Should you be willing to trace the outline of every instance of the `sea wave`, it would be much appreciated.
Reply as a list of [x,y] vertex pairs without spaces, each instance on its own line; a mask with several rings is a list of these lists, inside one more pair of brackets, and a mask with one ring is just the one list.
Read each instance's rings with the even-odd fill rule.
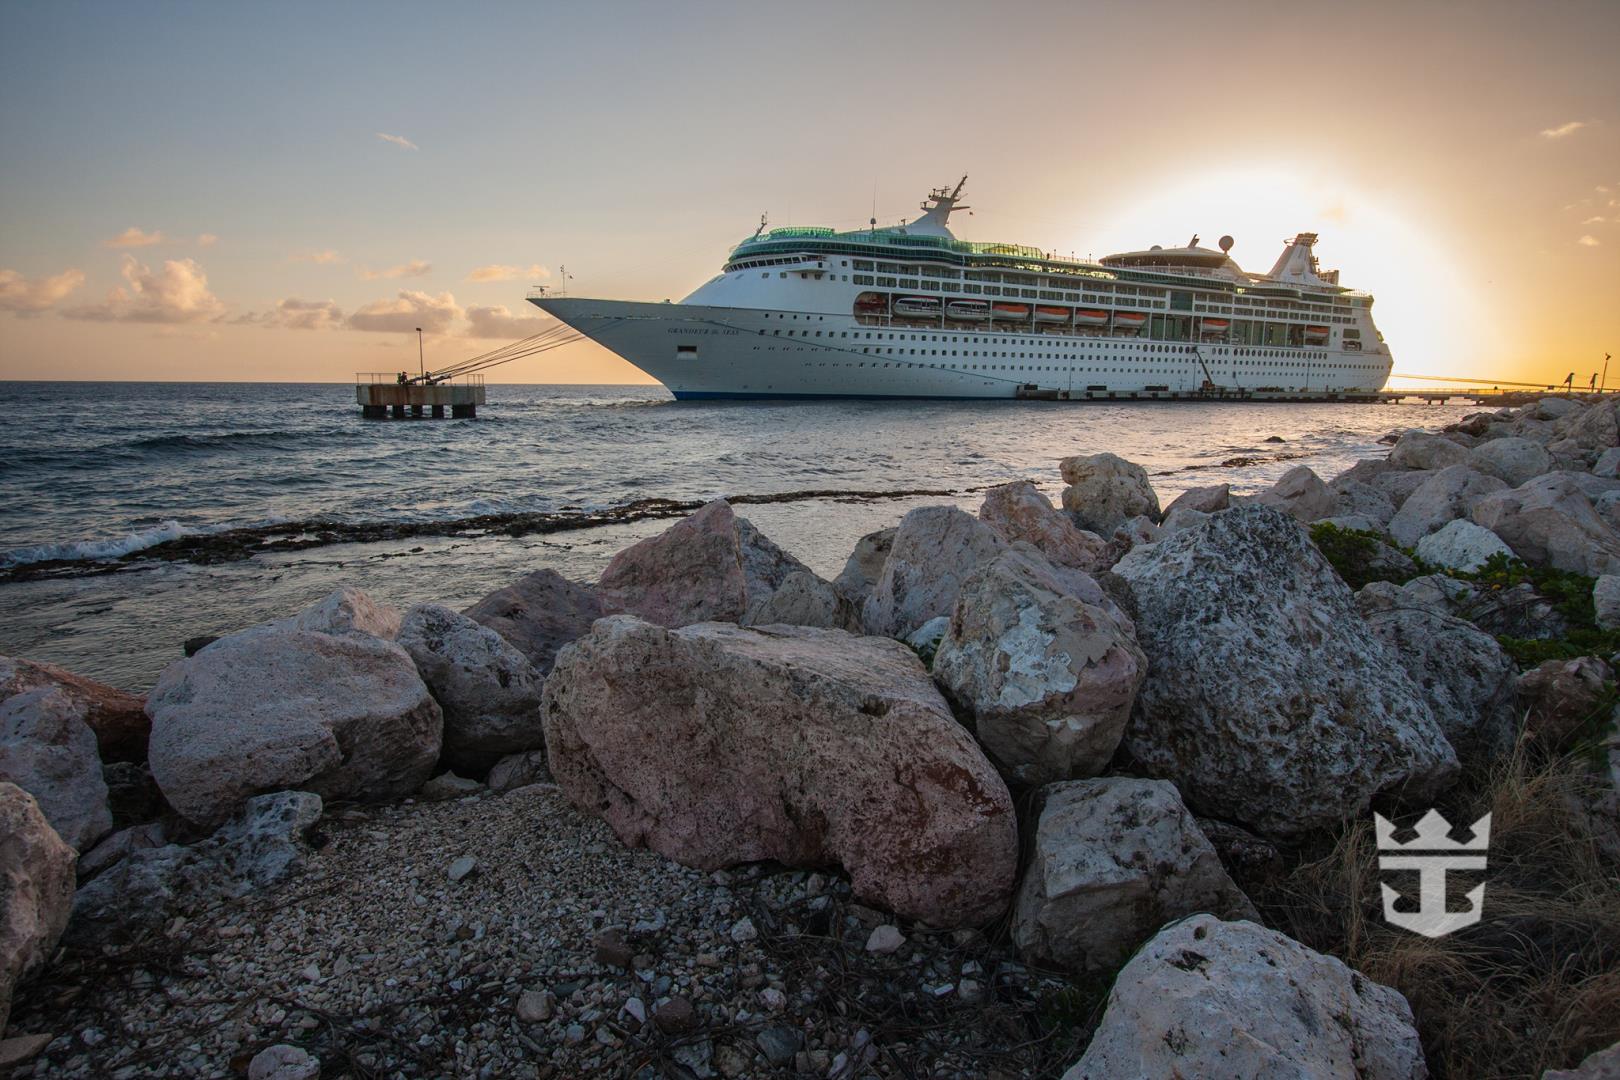
[[[188,537],[213,535],[244,527],[241,523],[225,523],[209,525],[184,525],[172,519],[144,528],[136,529],[120,536],[34,545],[0,552],[0,570],[47,562],[74,562],[89,563],[112,560],[168,542]],[[268,528],[287,520],[277,515],[259,520],[253,527]]]

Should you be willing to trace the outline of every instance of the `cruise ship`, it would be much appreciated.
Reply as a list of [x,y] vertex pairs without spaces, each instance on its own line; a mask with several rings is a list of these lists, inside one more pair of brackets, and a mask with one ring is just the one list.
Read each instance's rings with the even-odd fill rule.
[[897,226],[843,231],[817,227],[761,228],[731,251],[721,272],[679,303],[651,303],[531,293],[530,302],[654,377],[680,399],[769,398],[957,398],[1369,400],[1382,389],[1391,371],[1391,354],[1372,321],[1372,296],[1340,286],[1337,272],[1319,268],[1313,232],[1296,235],[1267,274],[1245,273],[1231,257],[1232,237],[1222,236],[1216,251],[1197,243],[1120,253],[1093,262],[1061,258],[1032,247],[958,240],[948,226],[952,212],[960,210],[965,177],[955,187],[932,190],[916,219]]

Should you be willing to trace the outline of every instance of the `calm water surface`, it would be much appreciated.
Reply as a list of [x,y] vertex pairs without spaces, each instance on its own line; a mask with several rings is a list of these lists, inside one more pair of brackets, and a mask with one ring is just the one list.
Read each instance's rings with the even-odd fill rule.
[[[477,421],[361,422],[348,384],[0,383],[7,424],[0,432],[0,567],[63,558],[113,558],[177,536],[243,525],[316,519],[352,522],[449,520],[479,514],[611,507],[648,497],[691,499],[807,490],[953,489],[957,496],[872,502],[828,498],[741,508],[767,534],[823,575],[835,575],[857,538],[928,502],[953,501],[974,510],[982,496],[968,489],[1028,477],[1057,499],[1059,457],[1108,450],[1146,466],[1164,502],[1189,486],[1227,481],[1238,491],[1256,491],[1298,463],[1328,478],[1362,458],[1385,452],[1376,440],[1393,429],[1449,423],[1469,408],[1407,405],[1085,405],[1032,402],[675,402],[660,387],[495,385]],[[399,605],[432,600],[460,607],[529,571],[547,566],[581,579],[593,577],[615,550],[669,526],[666,520],[519,538],[446,538],[323,547],[218,566],[145,562],[121,573],[0,584],[0,652],[48,660],[131,689],[144,690],[190,635],[216,633],[292,613],[345,581]]]

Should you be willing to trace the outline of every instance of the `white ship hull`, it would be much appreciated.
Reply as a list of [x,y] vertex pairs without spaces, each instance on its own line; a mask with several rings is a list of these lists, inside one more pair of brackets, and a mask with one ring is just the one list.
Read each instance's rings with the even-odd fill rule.
[[661,382],[677,399],[770,398],[907,398],[1012,399],[1029,387],[1081,400],[1196,396],[1209,380],[1226,396],[1364,397],[1382,389],[1390,370],[1388,351],[1355,352],[1333,347],[1245,348],[1222,344],[1153,341],[1134,337],[1006,331],[999,325],[876,325],[847,314],[808,312],[803,306],[764,308],[560,298],[534,298],[531,302]]

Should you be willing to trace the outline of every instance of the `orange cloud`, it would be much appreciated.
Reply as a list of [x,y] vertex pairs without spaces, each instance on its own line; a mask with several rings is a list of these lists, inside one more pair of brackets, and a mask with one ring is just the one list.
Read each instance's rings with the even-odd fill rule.
[[473,269],[467,279],[472,282],[488,282],[518,279],[545,279],[551,276],[547,268],[538,264],[532,264],[527,267],[497,264],[490,264]]
[[198,236],[197,241],[198,247],[207,248],[214,246],[218,241],[218,236],[210,233],[203,233]]
[[1577,242],[1580,246],[1589,247],[1596,247],[1600,246],[1600,240],[1588,234],[1580,237]]
[[120,321],[175,324],[205,321],[223,315],[226,306],[208,290],[206,273],[192,259],[166,260],[161,271],[155,271],[126,254],[122,271],[128,287],[114,287],[101,304],[85,305],[65,310],[63,314],[70,318],[97,321]]
[[150,246],[163,242],[165,238],[160,230],[148,233],[137,227],[131,226],[119,235],[104,242],[105,246],[111,248],[132,248]]
[[377,132],[376,137],[380,140],[393,144],[405,149],[412,150],[419,150],[419,147],[408,139],[402,136]]
[[462,317],[462,310],[448,291],[435,296],[416,290],[401,290],[393,300],[378,300],[363,306],[347,317],[346,324],[350,329],[362,331],[408,333],[419,327],[429,333],[440,334],[447,333],[451,324]]
[[0,270],[0,309],[26,315],[36,314],[52,307],[82,285],[85,279],[84,273],[76,269],[70,269],[53,276],[29,279],[13,269]]
[[1548,139],[1558,139],[1566,137],[1586,126],[1586,122],[1578,121],[1570,121],[1553,128],[1545,129],[1540,132],[1541,136]]
[[328,265],[339,264],[345,261],[341,255],[332,249],[295,255],[289,258],[293,261],[305,261],[322,265]]
[[395,279],[425,276],[432,271],[431,264],[426,261],[417,259],[383,270],[376,271],[368,270],[359,270],[359,277],[364,280]]

